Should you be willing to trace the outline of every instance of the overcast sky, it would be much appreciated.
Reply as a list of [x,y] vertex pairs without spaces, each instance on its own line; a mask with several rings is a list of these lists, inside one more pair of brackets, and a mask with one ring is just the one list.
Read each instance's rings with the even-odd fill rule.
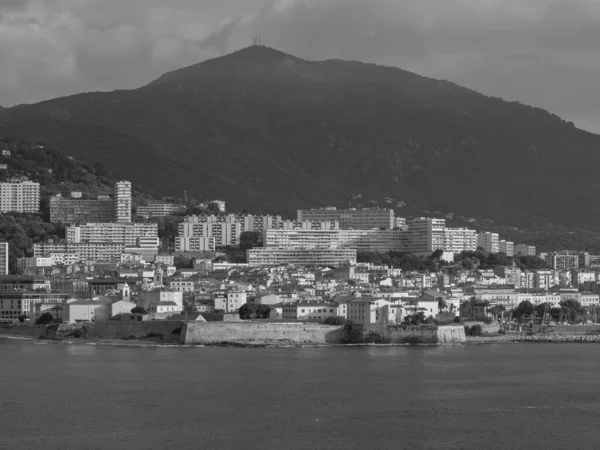
[[483,93],[541,107],[574,122],[581,128],[600,133],[600,88],[600,0],[0,0],[0,106],[34,102],[84,91],[134,88],[146,84],[165,72],[251,45],[253,33],[260,32],[265,44],[307,59],[343,58],[393,65],[431,77],[447,79]]

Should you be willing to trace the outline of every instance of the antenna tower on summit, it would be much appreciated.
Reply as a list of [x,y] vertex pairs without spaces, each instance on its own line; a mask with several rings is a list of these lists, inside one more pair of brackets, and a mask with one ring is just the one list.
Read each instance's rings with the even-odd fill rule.
[[253,36],[253,46],[262,46],[262,39],[260,34],[258,34]]

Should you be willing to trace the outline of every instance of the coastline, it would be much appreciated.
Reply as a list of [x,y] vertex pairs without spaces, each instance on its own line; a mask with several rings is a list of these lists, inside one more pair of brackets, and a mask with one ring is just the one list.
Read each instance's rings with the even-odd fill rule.
[[42,339],[30,335],[8,334],[0,334],[0,339],[27,341],[42,343],[109,346],[134,347],[168,347],[187,348],[218,347],[241,348],[308,348],[331,347],[361,347],[420,346],[476,345],[495,344],[530,343],[579,343],[600,344],[600,334],[587,334],[579,333],[563,334],[556,333],[552,334],[540,334],[532,335],[518,334],[467,336],[465,342],[449,343],[353,343],[325,344],[312,342],[298,343],[282,340],[270,340],[260,339],[245,341],[226,341],[207,344],[186,344],[171,340],[164,340],[155,337],[149,338],[128,339],[116,338],[98,338],[94,339],[67,337],[63,339]]
[[600,344],[600,334],[558,334],[553,334],[519,335],[513,335],[509,334],[505,335],[475,336],[467,336],[466,341],[466,345],[481,344],[497,344],[520,343],[587,343]]

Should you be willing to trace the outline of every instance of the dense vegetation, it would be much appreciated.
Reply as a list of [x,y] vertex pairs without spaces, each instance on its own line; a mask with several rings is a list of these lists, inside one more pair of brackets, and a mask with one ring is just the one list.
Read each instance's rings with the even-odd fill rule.
[[63,239],[65,236],[65,230],[63,225],[44,222],[41,215],[12,213],[0,214],[0,241],[9,243],[9,267],[12,272],[16,269],[16,259],[20,257],[28,257],[33,255],[33,244],[48,239]]
[[548,268],[546,262],[538,257],[509,257],[502,253],[492,254],[480,249],[474,252],[463,252],[456,257],[453,264],[444,261],[440,259],[443,253],[440,249],[428,257],[416,256],[410,253],[402,252],[375,253],[373,252],[358,252],[357,257],[358,262],[366,262],[378,265],[385,265],[401,269],[404,271],[422,271],[427,270],[434,272],[440,269],[452,272],[460,269],[475,270],[479,269],[481,270],[492,269],[503,266],[515,266],[523,270],[542,269]]
[[440,266],[446,264],[440,261],[440,257],[444,252],[438,251],[428,257],[422,257],[416,256],[410,253],[389,251],[388,253],[360,252],[357,253],[357,261],[369,263],[377,265],[385,265],[401,269],[404,271],[421,271],[428,270],[432,272],[437,271]]
[[492,269],[502,266],[515,266],[523,270],[544,269],[548,268],[546,261],[536,257],[509,257],[505,254],[501,253],[489,253],[481,249],[474,252],[462,252],[454,261],[459,262],[463,268],[468,270],[481,269],[481,270]]
[[265,47],[251,47],[227,56],[175,71],[140,89],[78,95],[25,106],[0,110],[0,132],[58,145],[89,164],[105,160],[113,173],[170,195],[182,196],[184,189],[198,197],[225,198],[235,211],[248,207],[259,213],[270,212],[291,215],[296,209],[312,206],[347,205],[350,196],[360,191],[365,204],[383,204],[391,192],[400,193],[389,199],[392,205],[403,204],[402,211],[426,209],[466,216],[475,215],[520,227],[556,223],[583,228],[597,226],[600,210],[595,207],[600,188],[595,169],[600,159],[600,137],[576,129],[573,124],[543,110],[483,95],[452,83],[426,78],[395,68],[337,60],[308,62]]

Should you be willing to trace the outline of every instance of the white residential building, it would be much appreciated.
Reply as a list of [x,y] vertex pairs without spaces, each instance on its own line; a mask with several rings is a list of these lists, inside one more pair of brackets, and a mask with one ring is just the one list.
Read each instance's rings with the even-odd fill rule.
[[175,237],[175,251],[180,252],[195,252],[216,251],[216,241],[215,237]]
[[40,184],[32,181],[20,181],[14,180],[0,183],[0,212],[38,213],[40,209]]
[[465,228],[445,228],[444,233],[444,252],[456,254],[466,251],[476,251],[477,247],[477,236],[476,231]]
[[183,292],[179,291],[175,291],[170,289],[160,288],[146,291],[141,291],[140,296],[140,305],[147,310],[152,303],[169,302],[174,302],[177,307],[177,311],[183,311]]
[[326,249],[349,248],[359,251],[385,253],[391,251],[401,251],[401,240],[403,232],[399,230],[382,230],[378,229],[364,230],[293,230],[271,229],[264,231],[264,246],[268,248],[291,249]]
[[128,246],[152,247],[154,248],[158,246],[158,223],[89,223],[84,225],[66,227],[66,233],[67,243],[74,244],[85,242],[100,243],[116,243]]
[[130,223],[131,221],[132,204],[131,185],[130,181],[120,181],[115,184],[114,197],[115,219],[116,222],[125,223]]
[[0,242],[0,275],[9,275],[9,244],[6,242]]
[[430,255],[437,250],[444,250],[446,234],[445,231],[445,219],[420,218],[408,220],[407,225],[408,229],[403,232],[403,241],[402,250],[420,256],[426,256]]
[[328,303],[318,302],[305,301],[294,304],[282,305],[282,321],[313,321],[324,322],[329,317],[336,317],[338,314],[338,309],[336,305]]
[[289,264],[304,266],[338,266],[348,264],[352,265],[356,264],[357,257],[357,253],[355,249],[289,249],[267,248],[255,248],[247,251],[247,257],[248,265],[253,266],[273,266]]

